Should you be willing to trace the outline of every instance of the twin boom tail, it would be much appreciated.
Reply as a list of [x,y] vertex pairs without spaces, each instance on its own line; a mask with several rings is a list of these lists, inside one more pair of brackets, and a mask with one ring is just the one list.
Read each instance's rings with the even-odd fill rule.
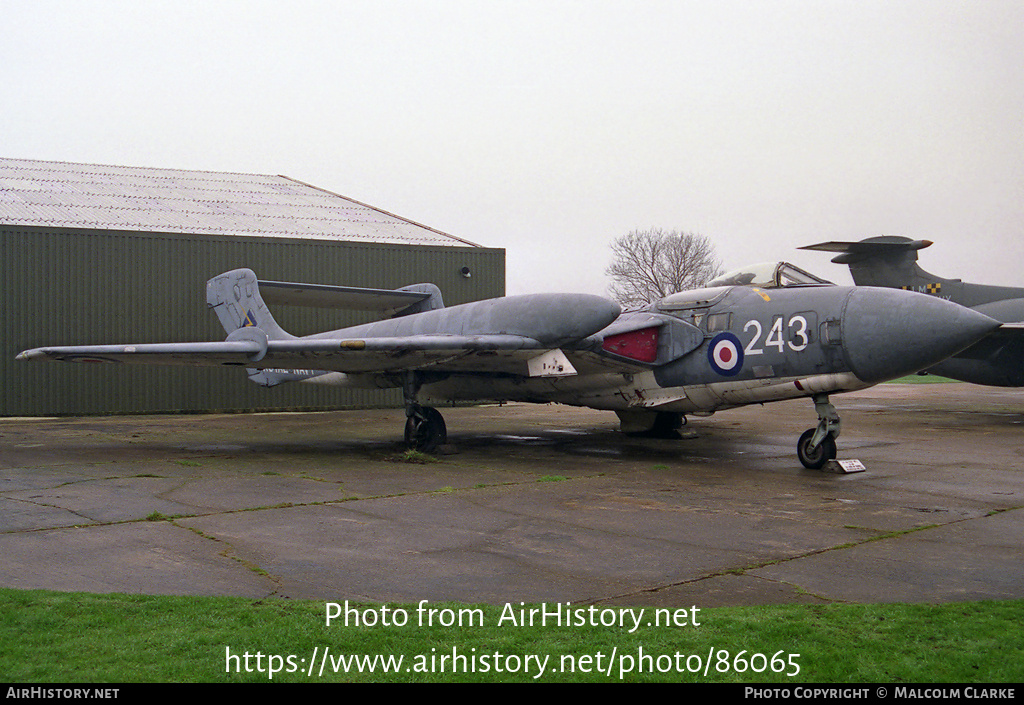
[[[221,274],[207,281],[207,304],[215,313],[228,335],[227,341],[254,340],[265,348],[269,340],[293,340],[297,338],[282,329],[275,320],[259,291],[259,282],[256,275],[251,269],[241,268]],[[247,368],[249,380],[261,386],[270,387],[286,382],[306,380],[323,375],[323,371],[307,370],[265,369]]]

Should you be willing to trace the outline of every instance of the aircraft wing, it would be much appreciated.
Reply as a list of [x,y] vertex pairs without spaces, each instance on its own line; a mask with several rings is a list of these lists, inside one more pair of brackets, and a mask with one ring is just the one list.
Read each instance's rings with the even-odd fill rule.
[[15,359],[25,361],[45,360],[86,363],[117,363],[210,366],[245,364],[261,352],[257,341],[226,341],[217,342],[169,343],[126,345],[57,346],[31,349],[21,352]]
[[16,357],[20,360],[53,360],[71,362],[202,366],[238,366],[253,369],[293,369],[335,371],[349,373],[386,373],[412,369],[424,369],[442,372],[497,373],[537,376],[568,375],[576,372],[564,354],[531,338],[514,335],[418,335],[403,337],[350,338],[301,338],[285,340],[268,340],[261,330],[242,328],[223,342],[207,342],[43,347],[24,351]]

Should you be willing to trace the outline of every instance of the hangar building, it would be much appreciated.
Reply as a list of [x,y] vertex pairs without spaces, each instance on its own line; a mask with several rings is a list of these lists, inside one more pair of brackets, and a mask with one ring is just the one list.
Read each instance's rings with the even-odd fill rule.
[[[223,271],[248,266],[262,279],[381,288],[431,281],[440,287],[446,305],[505,295],[505,250],[483,247],[285,176],[109,166],[0,158],[0,323],[3,347],[0,357],[0,416],[18,416],[243,410],[321,409],[401,405],[399,391],[343,390],[294,383],[266,389],[248,382],[243,369],[231,369],[15,362],[19,350],[49,345],[222,340],[226,335],[206,305],[205,281]],[[300,336],[372,320],[368,313],[277,306],[275,316],[285,330]]]

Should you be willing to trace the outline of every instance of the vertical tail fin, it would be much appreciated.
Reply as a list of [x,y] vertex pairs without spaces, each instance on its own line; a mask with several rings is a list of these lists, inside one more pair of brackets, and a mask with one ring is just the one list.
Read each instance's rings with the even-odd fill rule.
[[922,290],[936,282],[948,281],[924,271],[917,263],[919,250],[932,245],[930,241],[893,236],[870,237],[858,242],[828,242],[802,247],[798,249],[823,251],[840,253],[830,261],[836,264],[848,264],[855,284],[862,286],[873,286]]
[[290,339],[295,338],[277,324],[259,293],[257,277],[251,269],[242,268],[223,273],[207,281],[207,305],[214,310],[226,332],[230,334],[241,328],[258,328],[265,332],[269,339]]

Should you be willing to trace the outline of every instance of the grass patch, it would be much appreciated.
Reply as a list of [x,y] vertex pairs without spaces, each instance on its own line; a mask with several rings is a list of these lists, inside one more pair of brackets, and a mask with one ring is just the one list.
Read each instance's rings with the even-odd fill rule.
[[914,374],[885,382],[885,384],[926,384],[949,383],[955,383],[958,381],[936,375],[918,375]]
[[[360,619],[374,616],[377,626],[346,626],[340,617],[326,627],[324,602],[208,597],[170,597],[84,594],[4,589],[0,591],[0,671],[9,682],[267,682],[271,656],[281,657],[273,681],[326,682],[531,681],[538,670],[533,661],[527,670],[525,656],[549,657],[540,682],[615,682],[620,681],[825,683],[836,682],[1021,682],[1024,678],[1023,600],[933,605],[849,605],[781,606],[702,609],[695,616],[701,626],[655,626],[653,608],[646,608],[640,627],[632,634],[620,627],[499,625],[503,607],[431,603],[428,607],[475,620],[462,626],[417,626],[417,605],[386,605],[392,623],[403,612],[409,617],[406,626],[381,626],[382,605],[359,604]],[[385,672],[379,659],[373,672],[334,673],[329,667],[323,676],[305,675],[316,648],[317,654],[403,657],[398,670]],[[794,654],[799,674],[750,671],[751,654],[766,654],[768,664],[776,653]],[[618,673],[641,649],[667,672]],[[706,660],[710,651],[713,660],[707,674],[686,671],[687,656]],[[452,674],[453,652],[467,657],[458,673]],[[476,658],[478,673],[466,673],[469,658]],[[441,673],[441,656],[447,656],[447,673]],[[249,653],[251,671],[246,672],[244,654]],[[485,655],[491,669],[482,673]],[[694,615],[683,612],[683,625]],[[518,617],[520,604],[511,604]]]
[[552,475],[546,475],[541,477],[536,481],[541,482],[555,482],[564,481],[568,479],[566,476]]
[[413,449],[409,449],[397,457],[397,462],[416,464],[430,464],[440,462],[437,458],[428,454]]

